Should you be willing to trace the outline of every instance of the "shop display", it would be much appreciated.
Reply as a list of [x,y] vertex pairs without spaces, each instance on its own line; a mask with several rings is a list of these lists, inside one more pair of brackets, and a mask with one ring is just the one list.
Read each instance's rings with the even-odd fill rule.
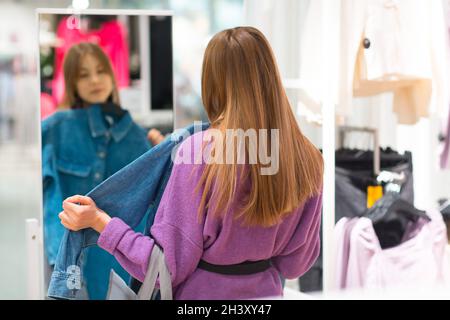
[[[225,0],[203,5],[210,15],[180,14],[178,1],[166,2],[173,11],[121,10],[86,9],[82,14],[65,9],[38,9],[38,55],[28,62],[10,45],[18,42],[13,31],[7,33],[8,41],[0,37],[0,161],[12,154],[24,169],[39,170],[39,220],[33,230],[26,221],[27,290],[39,298],[54,300],[119,300],[160,299],[152,290],[157,274],[146,275],[146,270],[155,270],[155,263],[147,266],[151,253],[158,255],[171,271],[173,299],[254,298],[255,293],[272,294],[287,288],[320,297],[370,294],[400,289],[424,295],[450,285],[450,0],[304,0],[232,1],[234,9],[242,7],[243,24],[258,27],[271,45],[270,57],[255,59],[237,69],[231,62],[237,56],[215,56],[201,64],[190,56],[203,55],[211,34],[216,33]],[[313,147],[304,158],[312,159],[313,150],[321,149],[324,163],[323,193],[307,200],[302,206],[303,215],[289,214],[275,226],[256,229],[236,227],[235,220],[205,218],[201,229],[185,217],[200,206],[198,198],[178,191],[177,184],[194,191],[187,172],[173,161],[182,142],[213,127],[239,126],[283,127],[280,138],[296,136],[296,120],[302,134]],[[73,195],[87,195],[112,218],[106,228],[96,232],[93,225],[73,232],[62,220],[64,200]],[[294,138],[279,157],[297,169],[304,165],[314,169],[298,180],[310,184],[319,170],[319,160],[304,161]],[[110,68],[97,56],[94,60],[95,77],[79,62],[96,56],[90,51],[79,55],[71,73],[65,64],[70,50],[80,44],[96,44],[106,56]],[[274,197],[277,191],[289,196],[321,188],[319,184],[292,193],[277,179],[275,185],[265,189],[266,180],[257,181],[258,191],[271,190],[263,195],[273,208],[289,201]],[[284,90],[264,95],[253,90],[237,91],[249,82],[262,91],[275,83]],[[221,59],[228,59],[222,77],[202,79],[208,66],[217,74]],[[237,92],[254,104],[242,112],[238,99],[228,99]],[[279,74],[264,74],[272,57],[279,61]],[[240,86],[225,80],[249,66],[251,72],[242,74]],[[263,52],[238,46],[241,60]],[[202,109],[203,122],[194,122],[195,112],[182,119],[185,110]],[[238,194],[253,195],[253,206],[259,198],[236,183]],[[94,78],[82,95],[81,78]],[[85,97],[103,93],[108,96],[94,103]],[[36,145],[28,149],[26,130],[30,130]],[[239,112],[229,114],[221,107],[231,105]],[[202,292],[199,288],[207,282],[214,292]],[[228,195],[227,184],[213,194]],[[4,188],[5,197],[16,196],[15,191]],[[275,117],[288,113],[290,123]],[[195,90],[198,99],[177,99],[192,95]],[[301,175],[288,173],[291,183]],[[235,281],[241,274],[248,277],[246,282]],[[32,270],[44,269],[32,280]],[[154,129],[161,140],[153,144]],[[22,72],[29,63],[34,73]],[[187,46],[196,47],[187,54],[182,49]],[[224,39],[221,54],[229,49]],[[216,94],[206,97],[205,92],[214,89]],[[261,213],[271,211],[261,205]],[[243,123],[255,115],[254,122]],[[27,148],[13,149],[17,144]],[[250,232],[256,236],[247,241]]]

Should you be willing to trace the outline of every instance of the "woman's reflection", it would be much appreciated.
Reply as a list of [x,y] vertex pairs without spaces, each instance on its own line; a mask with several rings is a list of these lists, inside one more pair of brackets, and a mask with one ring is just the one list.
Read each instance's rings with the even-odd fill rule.
[[[61,239],[64,233],[64,228],[60,223],[58,217],[63,199],[74,194],[85,194],[113,174],[137,158],[164,138],[156,128],[146,132],[133,121],[128,111],[121,108],[115,76],[109,59],[100,47],[95,44],[83,42],[72,46],[65,56],[63,66],[65,85],[65,94],[63,102],[63,108],[42,122],[42,140],[44,204],[44,236],[46,256],[51,267],[54,263]],[[90,298],[101,298],[106,289],[101,286],[109,281],[99,278],[102,274],[98,268],[114,268],[114,259],[98,250],[94,255],[89,253],[85,273]]]

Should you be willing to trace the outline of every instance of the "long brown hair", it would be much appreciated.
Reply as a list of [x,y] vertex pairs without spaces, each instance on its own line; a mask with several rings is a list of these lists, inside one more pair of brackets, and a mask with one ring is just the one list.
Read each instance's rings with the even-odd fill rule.
[[[270,227],[280,222],[282,218],[291,213],[309,198],[322,192],[323,162],[321,153],[302,133],[298,125],[285,92],[272,50],[267,40],[260,31],[252,27],[238,27],[222,31],[215,35],[209,43],[205,52],[202,71],[202,100],[212,127],[224,131],[228,129],[279,129],[279,171],[273,175],[260,175],[261,163],[249,164],[246,177],[250,177],[251,188],[243,203],[239,212],[234,212],[236,218],[243,217],[244,223],[250,226]],[[236,194],[239,168],[238,164],[213,164],[207,164],[200,180],[198,188],[204,186],[199,212],[199,218],[206,208],[214,215],[221,215],[227,212]],[[207,198],[214,198],[214,206]],[[246,156],[248,159],[248,146],[246,146]],[[269,139],[268,144],[277,143]],[[258,146],[262,142],[258,139]]]
[[64,58],[63,67],[65,86],[65,91],[63,101],[60,108],[80,108],[82,102],[77,92],[77,82],[79,79],[82,59],[88,54],[90,54],[96,58],[103,67],[106,73],[112,78],[113,90],[110,98],[115,105],[120,105],[120,101],[117,86],[117,82],[109,59],[102,49],[96,44],[88,42],[81,42],[74,45],[69,49]]

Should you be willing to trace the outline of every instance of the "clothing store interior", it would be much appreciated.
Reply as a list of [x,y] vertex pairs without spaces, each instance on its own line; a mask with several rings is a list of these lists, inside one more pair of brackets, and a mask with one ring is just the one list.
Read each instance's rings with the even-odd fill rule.
[[[64,200],[75,195],[91,197],[102,210],[125,221],[131,231],[150,236],[152,224],[158,221],[158,204],[164,202],[165,215],[180,201],[178,193],[162,197],[172,167],[165,143],[179,130],[196,123],[210,122],[202,98],[202,66],[206,48],[215,35],[223,30],[243,26],[255,27],[262,32],[270,44],[292,112],[302,133],[320,151],[323,158],[322,208],[318,235],[320,242],[314,259],[295,277],[280,276],[281,295],[257,295],[253,298],[294,300],[335,299],[450,299],[450,0],[444,0],[134,0],[4,0],[0,4],[0,185],[0,300],[101,300],[119,298],[110,292],[115,285],[140,294],[141,280],[136,279],[126,259],[105,249],[113,242],[92,229],[70,230],[61,220]],[[239,275],[242,279],[253,277],[248,290],[268,292],[263,279],[259,285],[253,276]],[[88,84],[92,71],[97,79],[111,79],[96,87]],[[248,297],[243,284],[234,290],[243,290],[225,297]],[[165,270],[160,270],[161,298],[167,298],[162,289]],[[183,298],[183,290],[173,286],[174,297]],[[198,297],[215,299],[221,295],[206,293]],[[189,282],[184,291],[195,287]],[[160,252],[153,249],[151,259]]]

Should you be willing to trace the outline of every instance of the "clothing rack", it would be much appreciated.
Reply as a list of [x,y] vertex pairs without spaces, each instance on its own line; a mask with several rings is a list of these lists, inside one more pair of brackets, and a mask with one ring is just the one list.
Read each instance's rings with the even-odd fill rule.
[[374,128],[363,127],[347,126],[340,126],[339,129],[339,148],[343,147],[346,135],[350,132],[359,132],[368,133],[372,135],[373,139],[374,149],[373,153],[374,163],[374,175],[377,176],[380,174],[381,166],[381,160],[379,143],[378,130]]

